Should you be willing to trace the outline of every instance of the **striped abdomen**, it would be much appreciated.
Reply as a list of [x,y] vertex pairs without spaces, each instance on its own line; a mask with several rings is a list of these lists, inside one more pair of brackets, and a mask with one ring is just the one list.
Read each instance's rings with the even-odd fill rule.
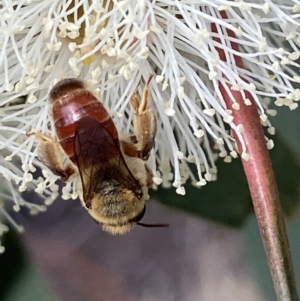
[[97,120],[103,128],[113,139],[117,145],[119,145],[118,134],[117,130],[112,120],[107,111],[102,104],[90,91],[86,89],[83,82],[77,79],[64,79],[57,83],[50,92],[50,102],[54,104],[52,108],[54,125],[58,139],[62,147],[71,160],[74,162],[74,145],[75,133],[79,130],[78,125],[81,120],[86,117],[91,117]]

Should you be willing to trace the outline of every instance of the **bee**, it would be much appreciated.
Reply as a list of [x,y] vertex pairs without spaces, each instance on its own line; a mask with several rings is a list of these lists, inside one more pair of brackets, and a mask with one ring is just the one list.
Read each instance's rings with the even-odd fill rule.
[[145,202],[148,197],[148,189],[152,184],[152,174],[146,162],[154,145],[156,130],[156,118],[150,106],[149,93],[149,85],[152,75],[145,86],[141,99],[135,93],[131,97],[130,102],[135,112],[134,129],[134,135],[120,136],[112,119],[105,107],[83,81],[73,78],[64,79],[58,82],[49,93],[49,98],[51,105],[53,122],[56,133],[56,138],[51,137],[40,132],[27,132],[28,136],[35,135],[38,140],[38,157],[44,164],[64,181],[68,181],[79,174],[81,180],[78,187],[78,193],[82,204],[94,220],[101,225],[103,230],[112,234],[124,234],[131,230],[136,224],[147,227],[163,227],[168,225],[160,224],[144,224],[140,222],[145,213]]

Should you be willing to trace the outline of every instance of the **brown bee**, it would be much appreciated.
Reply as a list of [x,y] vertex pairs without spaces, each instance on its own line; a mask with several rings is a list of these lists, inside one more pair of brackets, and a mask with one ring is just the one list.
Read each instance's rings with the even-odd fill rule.
[[152,174],[146,164],[150,152],[154,145],[156,130],[156,119],[153,112],[150,108],[148,86],[152,77],[150,77],[143,91],[141,101],[135,93],[131,98],[130,102],[136,113],[134,125],[135,135],[120,139],[118,132],[112,119],[103,105],[81,80],[72,78],[62,80],[55,85],[50,92],[49,97],[52,107],[52,113],[57,139],[46,135],[40,132],[30,132],[26,135],[34,135],[39,139],[38,152],[39,159],[64,181],[68,180],[71,176],[79,174],[81,179],[81,184],[78,188],[79,195],[83,205],[96,222],[100,224],[104,230],[112,234],[123,234],[127,232],[136,224],[144,226],[165,226],[160,224],[150,225],[139,223],[145,212],[145,201],[148,197],[148,189],[152,184]]

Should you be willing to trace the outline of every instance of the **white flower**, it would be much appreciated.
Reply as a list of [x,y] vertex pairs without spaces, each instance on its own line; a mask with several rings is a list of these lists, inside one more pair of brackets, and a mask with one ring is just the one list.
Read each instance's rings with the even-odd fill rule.
[[[199,187],[216,178],[215,160],[219,156],[227,162],[237,155],[235,143],[230,134],[230,128],[240,133],[243,125],[236,125],[218,87],[220,81],[232,85],[231,90],[248,91],[256,102],[263,124],[267,126],[270,134],[274,134],[274,129],[268,120],[268,115],[274,116],[277,111],[268,109],[268,103],[273,102],[278,106],[287,106],[293,111],[298,105],[300,91],[293,88],[293,83],[299,82],[300,5],[291,0],[217,1],[195,0],[185,1],[125,0],[121,1],[113,0],[94,1],[78,0],[71,1],[53,0],[20,0],[17,4],[13,1],[0,1],[1,24],[0,29],[0,91],[1,115],[0,142],[3,157],[0,172],[6,180],[15,206],[24,205],[24,201],[10,187],[18,184],[20,191],[33,188],[46,194],[46,204],[51,203],[57,193],[56,178],[36,159],[35,140],[25,135],[27,130],[37,130],[54,135],[50,117],[47,95],[52,86],[62,78],[78,77],[90,82],[99,93],[100,98],[110,111],[119,130],[128,131],[132,129],[133,112],[129,104],[129,98],[136,89],[141,92],[145,81],[154,73],[156,81],[152,81],[150,89],[154,110],[158,119],[158,129],[155,148],[149,160],[149,164],[154,174],[154,182],[167,187],[173,184],[179,194],[185,194],[184,184],[189,179]],[[43,178],[33,179],[34,165],[44,169]],[[240,68],[232,63],[234,54],[242,58],[245,68]],[[73,184],[68,184],[64,191],[64,197],[76,197],[76,192],[69,194]],[[223,61],[219,57],[216,47],[223,48],[229,60]],[[235,32],[236,38],[229,37],[224,28]],[[191,171],[189,162],[195,164],[197,169],[195,174]],[[239,50],[232,49],[230,42],[238,44]],[[239,105],[232,99],[234,109],[239,111]],[[212,32],[211,25],[216,24],[217,32]],[[247,151],[242,143],[244,157],[247,158]],[[227,18],[222,18],[221,11],[226,11]],[[245,98],[246,104],[251,105],[249,99]]]

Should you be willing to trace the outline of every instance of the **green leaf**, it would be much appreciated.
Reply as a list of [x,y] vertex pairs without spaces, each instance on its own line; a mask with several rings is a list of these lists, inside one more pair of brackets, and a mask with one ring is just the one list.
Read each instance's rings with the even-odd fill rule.
[[[240,159],[236,159],[231,163],[225,163],[220,160],[217,162],[218,172],[218,180],[215,182],[210,182],[205,186],[200,189],[196,188],[189,184],[186,185],[186,196],[176,195],[175,188],[167,189],[160,189],[152,194],[156,200],[165,205],[180,210],[187,212],[195,216],[208,219],[234,227],[240,227],[252,211],[252,204],[245,176],[242,167]],[[300,166],[291,150],[277,134],[273,139],[275,143],[275,147],[271,152],[271,157],[279,189],[284,212],[290,216],[294,211],[300,199],[298,189],[300,182]]]
[[220,160],[217,164],[218,170],[218,180],[214,182],[210,182],[205,186],[201,188],[196,188],[189,184],[185,184],[186,192],[186,196],[177,195],[174,188],[168,189],[160,189],[154,193],[153,192],[154,198],[163,204],[192,214],[199,217],[203,217],[222,223],[233,226],[241,226],[246,217],[248,216],[252,209],[251,201],[250,200],[246,180],[242,168],[240,160],[235,160],[231,163],[225,163]]
[[32,263],[27,256],[25,248],[21,245],[20,235],[11,230],[4,235],[2,244],[5,246],[5,253],[0,255],[0,301],[30,301],[34,300],[53,301],[57,301],[59,300],[49,289],[47,281],[41,272],[33,267]]
[[1,282],[0,291],[0,300],[4,300],[9,291],[13,288],[16,280],[21,277],[22,272],[24,271],[25,265],[26,260],[21,248],[18,235],[12,231],[7,232],[9,233],[4,234],[3,238],[2,243],[5,247],[5,253],[0,255],[0,284]]

